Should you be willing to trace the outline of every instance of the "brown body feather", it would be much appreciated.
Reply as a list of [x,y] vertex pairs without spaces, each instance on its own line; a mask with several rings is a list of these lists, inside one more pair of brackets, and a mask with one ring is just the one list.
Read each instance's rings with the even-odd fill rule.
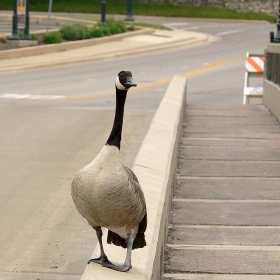
[[[81,170],[74,179],[72,185],[72,196],[76,206],[81,215],[85,217],[93,228],[104,227],[108,227],[108,232],[107,243],[125,248],[127,247],[124,236],[125,230],[128,232],[134,229],[134,236],[133,249],[142,248],[146,245],[145,237],[145,233],[147,226],[147,211],[143,192],[136,176],[132,170],[120,164],[119,159],[119,149],[112,147],[104,146],[104,158],[102,150],[97,159],[94,163],[93,168],[89,165]],[[108,174],[111,172],[113,180],[107,182]],[[123,228],[121,237],[114,229],[119,230],[119,228]],[[106,178],[106,180],[102,180],[101,170]],[[95,163],[101,162],[101,165],[96,166]],[[104,159],[108,157],[108,161]],[[116,158],[116,161],[111,160]]]

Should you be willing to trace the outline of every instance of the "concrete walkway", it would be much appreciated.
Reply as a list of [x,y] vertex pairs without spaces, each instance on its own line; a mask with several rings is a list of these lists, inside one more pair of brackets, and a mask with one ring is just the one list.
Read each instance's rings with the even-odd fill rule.
[[185,111],[181,141],[176,184],[174,192],[173,208],[165,258],[165,279],[244,280],[269,280],[280,279],[280,168],[280,126],[276,119],[262,106],[250,105],[218,105],[188,104]]

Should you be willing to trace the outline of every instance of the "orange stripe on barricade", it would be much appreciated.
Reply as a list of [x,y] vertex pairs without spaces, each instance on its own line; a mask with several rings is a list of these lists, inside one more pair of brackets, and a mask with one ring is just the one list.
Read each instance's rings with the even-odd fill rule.
[[[246,57],[246,63],[245,70],[246,72],[250,72],[263,73],[264,71],[263,67],[263,63],[265,59],[264,56],[261,56],[257,57]],[[262,62],[261,65],[259,64],[259,60],[263,61]]]

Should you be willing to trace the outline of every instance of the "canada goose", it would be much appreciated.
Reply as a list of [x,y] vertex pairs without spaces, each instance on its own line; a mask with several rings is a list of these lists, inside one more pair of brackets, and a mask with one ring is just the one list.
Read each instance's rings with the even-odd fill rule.
[[[75,205],[80,214],[84,217],[96,232],[100,247],[101,254],[99,258],[89,260],[88,263],[94,262],[106,267],[119,271],[128,271],[131,267],[131,253],[133,249],[142,248],[146,245],[144,232],[146,231],[147,223],[147,216],[146,205],[144,195],[137,179],[133,171],[121,164],[120,157],[120,148],[123,120],[125,100],[130,87],[137,86],[133,82],[131,71],[121,71],[118,75],[115,82],[116,92],[116,108],[113,126],[107,142],[94,160],[79,171],[72,182],[72,197]],[[102,226],[108,229],[107,243],[127,248],[127,253],[125,261],[123,265],[119,266],[112,264],[108,259],[104,251],[102,241]]]

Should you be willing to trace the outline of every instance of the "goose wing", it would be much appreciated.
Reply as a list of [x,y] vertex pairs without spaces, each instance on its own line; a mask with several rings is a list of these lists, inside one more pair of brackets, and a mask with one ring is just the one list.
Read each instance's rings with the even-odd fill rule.
[[137,194],[140,198],[140,199],[145,206],[145,214],[143,218],[139,224],[138,232],[140,233],[144,233],[146,231],[147,225],[147,212],[145,200],[144,194],[137,178],[133,171],[130,168],[126,167],[125,168],[126,172],[128,173],[130,178],[134,181],[134,183],[133,185]]
[[[133,186],[136,195],[141,202],[142,205],[144,205],[144,215],[141,221],[139,222],[138,227],[138,231],[136,235],[134,240],[132,249],[142,248],[146,246],[145,233],[147,226],[147,212],[145,200],[143,191],[142,190],[138,180],[136,176],[132,170],[124,166],[125,169],[128,175],[130,181],[130,185]],[[116,233],[110,230],[108,230],[107,241],[109,244],[113,243],[114,245],[124,247],[122,248],[127,248],[127,244],[126,244],[125,240]],[[138,209],[143,212],[143,209]]]
[[145,215],[142,220],[139,224],[139,227],[138,232],[142,232],[143,233],[146,231],[147,227],[147,212],[146,203],[145,199],[144,194],[137,178],[133,171],[129,168],[125,166],[126,167],[124,167],[126,171],[129,175],[129,177],[135,182],[131,185],[133,185],[138,196],[143,205],[145,205]]

